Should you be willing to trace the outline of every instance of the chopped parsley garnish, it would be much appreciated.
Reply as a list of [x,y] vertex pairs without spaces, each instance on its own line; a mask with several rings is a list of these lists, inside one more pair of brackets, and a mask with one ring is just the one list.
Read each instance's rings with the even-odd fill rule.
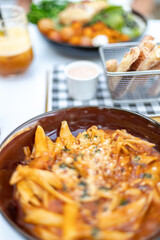
[[103,186],[99,188],[99,190],[103,190],[107,191],[111,190],[111,187],[103,187]]
[[47,168],[50,172],[52,170],[52,166],[50,165],[48,165]]
[[102,152],[101,151],[100,149],[96,149],[95,152],[96,153]]
[[76,162],[78,157],[83,158],[83,154],[81,153],[77,154],[79,155],[74,156],[73,160],[74,158],[74,162],[75,160]]
[[79,184],[79,186],[86,186],[88,184],[86,182],[82,181],[80,181]]
[[67,187],[63,182],[62,190],[63,188],[63,191],[67,191]]
[[84,156],[82,155],[84,154],[80,153],[77,155],[82,158]]
[[65,152],[70,151],[70,149],[65,148],[61,150]]
[[65,168],[69,166],[68,165],[64,163],[62,163],[58,166],[61,168]]
[[71,169],[75,169],[76,168],[72,165],[67,166]]
[[92,230],[91,236],[94,238],[96,238],[99,232],[99,229],[97,227],[93,227]]
[[72,165],[68,165],[64,163],[62,163],[58,166],[61,168],[67,168],[74,169],[76,168]]
[[127,199],[122,199],[120,202],[120,206],[124,206],[130,203],[129,202]]
[[88,197],[89,196],[88,192],[89,191],[85,188],[81,197],[82,198]]
[[90,138],[88,134],[84,134],[83,136],[85,136],[83,137],[89,139]]
[[150,179],[152,178],[152,175],[149,173],[143,173],[141,176],[141,178],[145,178]]
[[141,159],[141,157],[137,155],[136,155],[133,160],[136,161],[140,161]]

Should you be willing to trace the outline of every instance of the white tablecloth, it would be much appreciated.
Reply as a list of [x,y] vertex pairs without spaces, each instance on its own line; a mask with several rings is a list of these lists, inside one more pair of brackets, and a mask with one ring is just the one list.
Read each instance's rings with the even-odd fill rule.
[[[55,64],[64,64],[74,60],[81,59],[79,58],[75,58],[60,54],[56,50],[53,45],[48,43],[40,34],[34,25],[29,25],[29,29],[33,47],[34,55],[34,60],[30,68],[25,74],[10,78],[0,78],[0,123],[1,135],[0,142],[14,129],[21,124],[31,118],[44,112],[45,111],[46,89],[46,70],[50,68]],[[18,234],[10,227],[8,225],[0,214],[0,240],[20,240],[25,239]],[[160,42],[160,36],[159,32],[160,26],[160,20],[149,20],[147,29],[146,33],[154,36],[157,42]],[[93,61],[99,62],[98,58]],[[94,60],[89,58],[85,57],[85,59]]]

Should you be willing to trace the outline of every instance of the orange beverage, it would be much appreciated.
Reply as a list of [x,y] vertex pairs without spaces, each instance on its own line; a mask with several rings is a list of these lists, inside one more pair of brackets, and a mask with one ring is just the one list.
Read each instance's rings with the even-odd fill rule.
[[[2,29],[2,31],[0,34],[0,75],[5,76],[22,73],[27,70],[31,63],[33,58],[33,55],[31,43],[27,27],[26,17],[24,11],[20,7],[16,7],[11,6],[13,7],[4,7],[4,13],[8,11],[8,8],[16,8],[17,18],[14,22],[11,16],[12,21],[9,21],[7,17],[5,18],[4,16],[4,23],[5,29]],[[14,13],[14,18],[15,16],[15,11]]]

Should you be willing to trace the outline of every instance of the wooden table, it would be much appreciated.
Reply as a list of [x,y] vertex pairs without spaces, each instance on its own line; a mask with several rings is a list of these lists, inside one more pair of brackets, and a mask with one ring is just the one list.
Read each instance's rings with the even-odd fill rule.
[[160,117],[153,117],[151,118],[160,123]]

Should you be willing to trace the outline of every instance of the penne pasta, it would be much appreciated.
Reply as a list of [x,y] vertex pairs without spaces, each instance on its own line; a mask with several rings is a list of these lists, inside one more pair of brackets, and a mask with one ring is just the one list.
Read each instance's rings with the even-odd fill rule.
[[10,179],[10,184],[14,186],[14,198],[17,203],[20,212],[18,221],[34,236],[42,240],[133,240],[148,239],[155,231],[159,229],[160,219],[157,210],[160,206],[160,153],[155,149],[153,144],[130,134],[124,130],[120,130],[98,129],[95,125],[85,131],[81,132],[75,137],[72,134],[66,121],[62,121],[60,132],[54,143],[45,133],[41,126],[38,126],[35,135],[35,142],[32,151],[27,147],[24,147],[25,158],[24,165],[19,164],[16,168]]
[[26,212],[26,214],[24,218],[24,221],[27,223],[37,224],[47,226],[53,226],[60,227],[62,225],[63,221],[63,219],[61,215],[48,211],[44,209],[36,208],[38,209],[32,208],[30,210]]
[[40,156],[42,156],[40,155],[48,151],[47,139],[44,132],[43,128],[40,126],[38,126],[36,131],[35,138],[35,156],[36,158]]
[[70,240],[75,239],[76,233],[76,222],[78,218],[79,208],[78,210],[78,205],[75,203],[66,203],[64,206],[64,216],[63,225],[62,229],[63,235],[62,239],[65,240]]
[[76,140],[74,136],[72,134],[70,130],[66,121],[63,121],[61,127],[60,133],[60,137],[66,148],[70,149],[76,142]]

